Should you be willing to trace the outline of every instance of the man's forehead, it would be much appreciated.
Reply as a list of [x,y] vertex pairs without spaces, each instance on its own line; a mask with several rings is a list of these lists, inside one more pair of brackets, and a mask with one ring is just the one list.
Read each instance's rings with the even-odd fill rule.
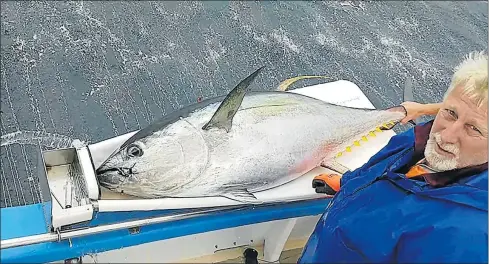
[[459,86],[459,87],[454,88],[447,96],[445,101],[449,101],[454,102],[461,101],[465,103],[468,107],[475,108],[487,111],[487,104],[486,104],[479,106],[477,102],[478,98],[474,98],[464,91],[463,86]]

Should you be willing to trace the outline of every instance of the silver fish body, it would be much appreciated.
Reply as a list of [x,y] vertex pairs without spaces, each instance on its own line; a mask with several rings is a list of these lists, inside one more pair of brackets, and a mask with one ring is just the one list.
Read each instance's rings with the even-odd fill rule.
[[237,105],[237,111],[230,111],[232,122],[220,127],[209,125],[209,120],[216,116],[223,101],[229,100],[230,96],[212,99],[195,104],[174,113],[138,132],[123,144],[97,171],[99,184],[109,189],[142,198],[222,196],[246,203],[260,203],[252,193],[276,187],[295,179],[329,159],[357,139],[382,124],[390,122],[396,123],[405,117],[405,110],[401,106],[385,110],[360,109],[334,105],[308,96],[287,92],[248,92]]

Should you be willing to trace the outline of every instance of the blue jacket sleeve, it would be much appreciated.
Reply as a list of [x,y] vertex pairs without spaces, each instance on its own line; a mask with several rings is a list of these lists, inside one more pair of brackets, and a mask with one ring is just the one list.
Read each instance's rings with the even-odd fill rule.
[[[433,224],[418,233],[406,235],[400,240],[396,250],[396,258],[393,262],[400,263],[404,263],[408,262],[415,263],[488,263],[488,250],[487,245],[488,241],[487,230],[481,220],[480,226],[472,226],[458,218],[460,221],[459,225],[454,225],[443,227],[437,226],[437,224]],[[487,222],[487,217],[479,217],[478,219],[484,218]]]

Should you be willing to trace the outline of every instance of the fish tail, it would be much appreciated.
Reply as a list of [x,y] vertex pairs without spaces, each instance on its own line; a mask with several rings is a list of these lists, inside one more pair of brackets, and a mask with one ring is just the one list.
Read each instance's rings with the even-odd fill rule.
[[[394,112],[400,112],[404,113],[404,116],[407,116],[407,109],[402,105],[394,107],[393,107],[386,109],[387,111]],[[409,120],[408,122],[413,125],[416,126],[417,124],[413,120]]]
[[397,113],[401,113],[403,115],[401,116],[395,120],[390,121],[383,124],[382,124],[376,128],[377,132],[380,128],[380,130],[390,130],[394,128],[397,124],[399,124],[402,119],[407,116],[407,112],[406,108],[402,105],[398,105],[400,106],[396,106],[385,109],[385,111]]
[[390,107],[386,109],[385,110],[389,112],[393,112],[404,113],[402,114],[407,115],[407,111],[405,107],[402,105],[397,105],[399,106]]

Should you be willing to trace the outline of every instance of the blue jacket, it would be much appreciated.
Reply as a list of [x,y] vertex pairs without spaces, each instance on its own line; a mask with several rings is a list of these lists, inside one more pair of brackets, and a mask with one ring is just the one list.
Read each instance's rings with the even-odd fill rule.
[[388,144],[375,155],[363,166],[352,172],[345,173],[342,178],[340,191],[334,196],[309,239],[297,263],[334,263],[373,262],[377,263],[394,262],[418,262],[445,263],[449,262],[468,263],[487,263],[488,259],[488,184],[487,163],[478,168],[464,171],[464,175],[440,188],[436,188],[424,181],[406,178],[405,174],[398,172],[405,170],[423,157],[423,151],[432,122],[429,122],[392,137]]

